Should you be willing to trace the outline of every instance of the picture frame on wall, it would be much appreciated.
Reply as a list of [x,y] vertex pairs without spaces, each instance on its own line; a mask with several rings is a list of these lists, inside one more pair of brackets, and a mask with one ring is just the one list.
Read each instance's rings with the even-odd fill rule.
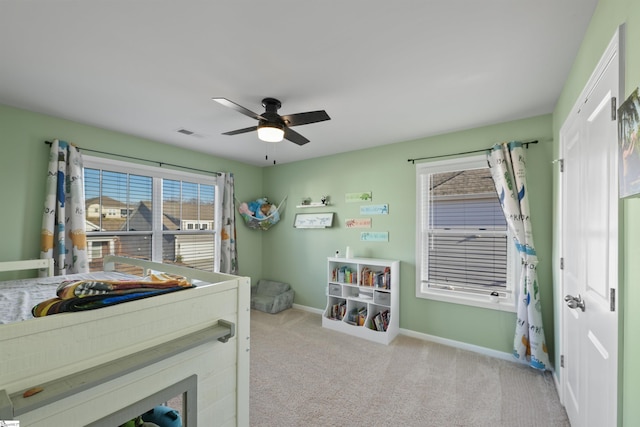
[[640,194],[640,147],[639,143],[640,131],[640,101],[637,87],[632,94],[622,103],[618,109],[618,144],[619,166],[619,197],[622,198],[633,196]]
[[332,227],[334,214],[332,211],[328,213],[300,213],[296,214],[294,222],[294,228],[298,228],[302,229],[307,228],[328,228]]

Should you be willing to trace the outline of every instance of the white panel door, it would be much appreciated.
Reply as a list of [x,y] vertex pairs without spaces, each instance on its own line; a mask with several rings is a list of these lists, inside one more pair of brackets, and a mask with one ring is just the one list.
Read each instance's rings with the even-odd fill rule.
[[568,119],[561,132],[564,163],[563,182],[563,284],[566,304],[563,309],[563,342],[564,368],[563,373],[564,403],[573,426],[615,426],[617,422],[617,388],[618,314],[616,303],[618,260],[617,122],[612,114],[618,96],[619,74],[618,38],[615,37],[588,85],[584,101]]
[[[582,233],[584,217],[579,213],[583,211],[581,185],[583,178],[581,174],[581,152],[582,124],[579,120],[575,119],[564,128],[563,183],[563,247],[564,259],[563,290],[562,297],[567,294],[574,295],[579,295],[581,291],[580,283],[584,283],[585,270],[584,266],[585,250]],[[563,306],[563,340],[565,344],[563,348],[563,354],[564,404],[570,419],[574,426],[582,425],[580,419],[582,403],[582,395],[581,391],[585,386],[580,370],[581,349],[579,332],[582,315],[582,310],[570,310]]]

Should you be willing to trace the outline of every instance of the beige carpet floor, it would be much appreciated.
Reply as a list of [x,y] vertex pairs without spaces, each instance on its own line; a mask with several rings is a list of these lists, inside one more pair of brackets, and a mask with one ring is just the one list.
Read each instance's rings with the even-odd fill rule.
[[390,345],[386,346],[322,328],[320,315],[296,309],[290,309],[274,315],[251,310],[251,357],[250,426],[474,426],[537,427],[570,426],[566,414],[559,401],[552,376],[514,362],[497,359],[471,352],[400,335]]

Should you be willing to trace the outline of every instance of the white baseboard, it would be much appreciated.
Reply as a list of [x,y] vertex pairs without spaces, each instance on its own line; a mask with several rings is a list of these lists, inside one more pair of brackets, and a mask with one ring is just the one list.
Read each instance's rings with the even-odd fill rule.
[[431,335],[418,332],[411,330],[400,328],[400,334],[419,339],[445,345],[452,347],[477,353],[496,358],[519,363],[523,363],[514,358],[512,354],[491,349],[475,345],[453,340]]
[[[406,329],[400,328],[399,333],[411,337],[423,340],[437,343],[460,349],[467,350],[493,357],[510,361],[518,362],[511,354],[490,349],[457,341],[443,338]],[[324,313],[324,309],[319,309],[294,303],[293,308],[321,315]]]
[[[461,349],[504,360],[525,365],[527,365],[527,363],[514,358],[511,353],[503,352],[471,344],[422,333],[416,331],[400,328],[399,333],[403,335],[452,347]],[[293,304],[293,308],[321,315],[324,313],[325,310],[297,304]],[[550,369],[558,392],[560,391],[558,380],[557,376],[553,369]]]
[[310,312],[321,315],[324,313],[324,310],[302,305],[296,304],[294,303],[292,307],[297,309],[305,311]]

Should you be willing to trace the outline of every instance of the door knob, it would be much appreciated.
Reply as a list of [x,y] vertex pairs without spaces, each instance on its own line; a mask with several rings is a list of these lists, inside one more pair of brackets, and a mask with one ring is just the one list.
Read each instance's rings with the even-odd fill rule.
[[567,304],[568,307],[573,309],[580,308],[584,313],[585,309],[585,302],[578,293],[577,297],[567,294],[564,299]]

